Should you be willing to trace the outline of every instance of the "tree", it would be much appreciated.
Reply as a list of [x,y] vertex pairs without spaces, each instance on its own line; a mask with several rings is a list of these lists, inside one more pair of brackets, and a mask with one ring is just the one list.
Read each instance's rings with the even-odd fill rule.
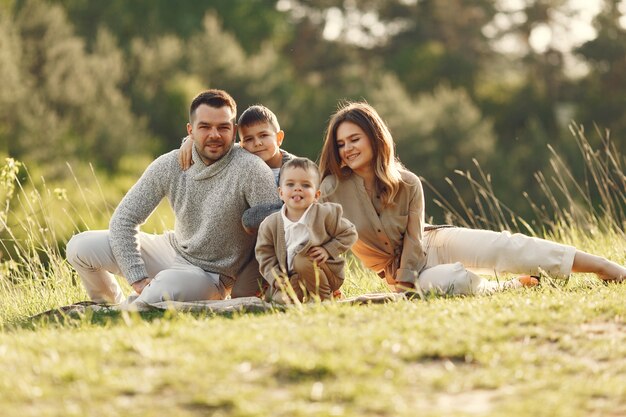
[[463,87],[473,96],[476,78],[484,61],[491,55],[487,39],[481,29],[492,19],[495,12],[493,1],[485,0],[466,2],[459,0],[384,1],[380,0],[371,0],[356,2],[349,0],[314,1],[310,0],[291,0],[291,10],[305,19],[310,15],[316,17],[307,19],[321,27],[321,31],[331,34],[337,43],[356,45],[362,48],[361,59],[371,66],[371,61],[379,61],[386,70],[394,73],[410,93],[429,91],[437,84],[444,82],[454,87]]
[[263,43],[280,36],[289,30],[288,22],[284,19],[284,15],[274,8],[274,1],[256,0],[179,0],[175,2],[168,0],[109,0],[104,2],[87,0],[53,0],[65,8],[71,21],[75,23],[77,32],[86,39],[90,46],[96,38],[99,30],[105,28],[113,33],[125,46],[129,46],[134,39],[150,40],[164,36],[173,36],[186,40],[203,30],[203,18],[208,11],[219,14],[223,20],[225,30],[234,34],[246,51],[251,52],[258,50]]
[[[369,99],[388,123],[397,145],[397,152],[401,161],[411,170],[423,177],[440,192],[447,192],[448,188],[444,178],[453,176],[455,170],[468,170],[473,168],[473,159],[488,161],[495,157],[496,151],[495,146],[496,140],[490,120],[484,118],[479,109],[472,101],[466,91],[439,84],[432,94],[426,93],[412,97],[407,94],[398,80],[392,75],[387,75],[374,90]],[[432,195],[426,189],[428,210],[429,214],[434,213],[431,199]],[[470,188],[464,188],[463,193],[468,200]]]
[[606,0],[604,9],[595,19],[594,25],[598,33],[596,38],[583,44],[576,52],[585,59],[591,70],[580,84],[577,99],[580,103],[576,116],[578,121],[589,127],[596,125],[611,132],[610,136],[617,149],[626,149],[626,116],[623,111],[626,106],[626,97],[623,92],[626,88],[626,80],[623,76],[626,72],[626,30],[620,22],[624,15],[619,9],[619,0]]
[[115,45],[115,39],[105,32],[100,32],[94,46],[94,53],[90,54],[85,50],[84,42],[74,34],[62,8],[34,0],[27,0],[14,9],[15,29],[23,52],[18,62],[21,76],[20,84],[26,89],[15,106],[11,115],[12,121],[10,153],[25,161],[45,164],[49,176],[61,175],[65,170],[63,162],[76,160],[92,162],[113,171],[118,160],[128,153],[144,152],[146,142],[141,127],[130,111],[129,102],[118,88],[126,74],[121,53]]
[[0,17],[0,77],[3,85],[0,91],[0,158],[10,154],[10,147],[15,145],[15,137],[12,137],[16,127],[15,108],[23,99],[26,91],[19,65],[22,59],[22,50],[21,41],[16,30],[15,26],[11,21],[8,14],[2,14]]

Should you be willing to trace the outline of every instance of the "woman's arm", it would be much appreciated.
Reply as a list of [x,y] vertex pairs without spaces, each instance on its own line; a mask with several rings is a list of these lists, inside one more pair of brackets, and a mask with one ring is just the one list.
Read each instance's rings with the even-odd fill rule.
[[419,272],[423,269],[426,263],[426,255],[423,246],[424,204],[424,197],[421,183],[418,178],[415,178],[416,182],[409,202],[408,213],[407,226],[403,241],[399,262],[399,266],[396,273],[395,280],[400,283],[404,283],[415,286],[417,281]]

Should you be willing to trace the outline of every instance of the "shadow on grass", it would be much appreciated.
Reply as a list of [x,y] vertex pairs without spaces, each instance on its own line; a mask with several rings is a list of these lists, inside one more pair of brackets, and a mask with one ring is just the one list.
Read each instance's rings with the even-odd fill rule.
[[388,294],[366,294],[341,301],[301,303],[290,305],[263,303],[262,307],[255,303],[220,306],[215,305],[197,309],[197,305],[183,305],[181,309],[163,309],[159,306],[152,306],[152,310],[142,311],[121,311],[115,306],[100,305],[90,301],[85,301],[52,309],[8,324],[6,328],[37,329],[48,326],[63,326],[68,327],[83,325],[109,326],[122,323],[129,324],[134,320],[151,321],[181,317],[206,318],[218,317],[233,319],[243,315],[262,315],[287,311],[302,311],[306,309],[319,307],[326,308],[340,304],[349,305],[366,305],[372,303],[384,303],[397,301],[401,299],[406,300],[406,297],[393,297]]
[[297,383],[309,380],[318,381],[327,378],[334,378],[336,375],[332,368],[325,364],[315,364],[308,366],[303,363],[293,363],[291,364],[283,363],[277,365],[277,368],[274,373],[275,378],[283,383]]
[[[86,302],[81,302],[68,306],[54,309],[29,317],[17,320],[4,326],[2,330],[21,329],[37,330],[46,327],[54,326],[67,327],[78,327],[86,325],[103,327],[121,325],[128,325],[138,321],[151,322],[157,320],[174,320],[181,317],[190,317],[196,319],[204,319],[217,317],[229,319],[235,319],[241,316],[260,316],[278,313],[293,309],[302,310],[317,306],[331,306],[336,303],[314,303],[288,307],[276,305],[267,310],[255,310],[211,311],[207,310],[197,311],[167,310],[157,309],[139,312],[109,310],[100,306],[100,311],[95,311],[90,308],[96,303]],[[604,282],[582,276],[574,280],[554,280],[549,277],[542,277],[540,286],[530,289],[551,292],[578,292],[611,285]],[[407,294],[405,302],[427,302],[444,299],[464,299],[468,296],[455,296],[449,293],[439,294],[434,292],[418,293]],[[366,299],[349,305],[354,306],[366,306],[370,303]]]
[[237,311],[220,312],[202,311],[183,311],[154,309],[154,310],[138,312],[111,310],[94,311],[85,306],[83,309],[76,309],[65,311],[61,308],[47,311],[34,316],[19,320],[6,326],[4,330],[19,329],[38,330],[45,327],[79,327],[87,325],[105,327],[130,324],[137,321],[149,322],[163,320],[174,320],[182,316],[200,319],[219,317],[229,319],[235,319],[243,315],[259,316],[269,314],[274,314],[285,310],[278,308],[265,311],[249,311],[245,312]]

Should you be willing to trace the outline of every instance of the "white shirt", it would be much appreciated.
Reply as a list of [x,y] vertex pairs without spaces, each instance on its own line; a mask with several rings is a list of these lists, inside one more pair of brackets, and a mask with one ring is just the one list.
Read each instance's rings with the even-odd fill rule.
[[287,264],[290,273],[293,269],[293,260],[295,256],[299,251],[308,241],[310,237],[305,221],[311,206],[309,206],[297,222],[293,222],[286,217],[286,204],[281,209],[281,215],[283,220],[285,233],[285,239],[287,254]]
[[279,180],[280,168],[272,168],[272,169],[274,176],[276,184],[278,185]]

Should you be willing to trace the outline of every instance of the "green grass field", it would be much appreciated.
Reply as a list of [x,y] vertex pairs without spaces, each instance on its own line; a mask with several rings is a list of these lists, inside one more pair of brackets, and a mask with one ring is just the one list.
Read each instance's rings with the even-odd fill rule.
[[0,333],[0,408],[3,416],[205,416],[443,416],[466,415],[495,416],[626,416],[626,285],[605,285],[582,279],[575,283],[502,293],[484,297],[442,298],[365,306],[350,306],[334,304],[308,305],[283,312],[213,316],[171,312],[134,314],[119,313],[93,314],[67,319],[62,323],[47,323],[22,320],[7,327]]
[[[32,320],[27,317],[48,308],[87,298],[69,270],[59,278],[2,287],[0,344],[0,414],[4,416],[346,416],[626,416],[626,284],[605,285],[593,277],[577,275],[567,282],[545,279],[539,288],[517,290],[479,297],[439,297],[381,305],[351,306],[334,303],[312,304],[264,313],[216,315],[169,312],[129,313],[93,313],[56,320]],[[384,290],[380,280],[351,262],[345,289],[348,296]],[[605,250],[626,253],[626,243],[605,241]]]
[[[499,416],[626,416],[626,284],[607,285],[590,276],[576,274],[568,281],[542,280],[542,286],[476,297],[438,297],[380,305],[354,306],[333,303],[313,304],[262,313],[216,315],[173,312],[125,313],[91,313],[54,320],[28,318],[43,311],[86,299],[86,294],[64,258],[62,231],[86,225],[97,229],[110,214],[109,191],[96,188],[27,188],[17,180],[17,168],[8,161],[1,173],[4,207],[0,212],[3,256],[0,260],[0,416]],[[583,197],[567,194],[567,202],[582,201],[582,206],[560,207],[552,223],[544,223],[549,237],[626,265],[626,245],[623,203],[626,197],[623,185],[626,180],[621,166],[595,168],[601,156],[589,158],[589,167],[604,199],[598,211]],[[347,296],[386,290],[379,279],[351,260],[343,290]],[[486,186],[476,194],[489,218],[504,220],[508,217]],[[152,224],[171,224],[167,209]],[[623,189],[618,195],[603,186]],[[469,213],[469,221],[481,220]]]

